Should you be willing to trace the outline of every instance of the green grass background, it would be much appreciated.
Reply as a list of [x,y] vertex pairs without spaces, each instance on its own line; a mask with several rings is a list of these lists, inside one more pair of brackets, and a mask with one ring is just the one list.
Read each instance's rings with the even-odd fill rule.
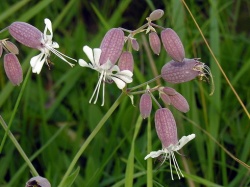
[[[68,0],[70,1],[51,0],[35,1],[25,0],[17,1],[1,1],[0,10],[0,30],[15,21],[25,21],[44,31],[44,18],[49,18],[52,22],[54,31],[54,41],[59,43],[61,52],[77,59],[81,58],[88,60],[82,50],[83,44],[92,47],[99,47],[102,38],[111,27],[122,27],[128,29],[135,29],[142,25],[152,10],[160,8],[165,11],[163,18],[159,20],[157,24],[174,29],[180,37],[184,45],[187,58],[200,57],[211,69],[215,83],[215,92],[213,96],[209,96],[210,86],[205,82],[195,80],[179,85],[172,85],[162,81],[162,85],[173,87],[186,97],[190,106],[190,110],[184,117],[181,113],[170,107],[176,119],[179,137],[193,133],[197,134],[196,138],[185,146],[176,157],[185,177],[179,181],[175,173],[172,182],[168,162],[159,167],[159,162],[143,161],[152,143],[152,150],[159,150],[161,146],[154,129],[153,115],[157,108],[155,104],[150,120],[140,120],[138,106],[139,96],[135,96],[135,107],[131,105],[129,98],[125,98],[107,121],[103,127],[90,143],[78,161],[74,169],[81,168],[78,175],[72,186],[154,186],[227,186],[234,187],[250,185],[250,171],[238,163],[223,150],[211,137],[215,138],[219,143],[233,155],[249,165],[250,161],[250,146],[249,119],[222,75],[210,53],[193,21],[180,0],[153,1],[149,0],[135,1],[128,0],[118,1],[113,0],[93,1]],[[97,82],[98,73],[76,65],[73,69],[53,54],[51,58],[54,64],[50,71],[45,64],[40,75],[34,74],[30,75],[10,130],[14,135],[40,175],[47,178],[53,186],[57,186],[68,168],[75,154],[120,94],[120,90],[113,84],[106,86],[105,106],[101,107],[100,98],[96,105],[87,103]],[[211,0],[207,1],[197,0],[186,1],[213,51],[232,84],[249,111],[250,105],[250,36],[250,2],[246,0]],[[8,137],[0,157],[0,186],[24,186],[26,181],[32,177],[26,163]],[[140,52],[133,52],[136,66],[134,74],[134,81],[128,87],[136,86],[154,77],[148,55],[152,55],[155,69],[160,72],[162,66],[170,60],[163,48],[159,56],[147,53],[145,48],[148,44],[148,39],[141,34],[136,36],[140,44]],[[22,86],[13,87],[5,75],[2,56],[0,60],[0,114],[7,123],[9,121]],[[0,40],[7,37],[19,47],[20,53],[18,57],[22,65],[24,76],[27,74],[30,58],[39,52],[23,46],[11,38],[6,31],[0,34]],[[5,131],[0,127],[0,135],[1,141]],[[150,84],[151,88],[157,84]]]

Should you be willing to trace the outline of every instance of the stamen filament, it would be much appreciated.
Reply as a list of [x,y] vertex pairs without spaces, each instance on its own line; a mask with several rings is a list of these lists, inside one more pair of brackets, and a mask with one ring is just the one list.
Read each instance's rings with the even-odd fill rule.
[[50,50],[52,52],[57,56],[66,62],[72,67],[75,65],[67,61],[64,57],[65,57],[72,60],[77,62],[77,60],[70,57],[58,51],[52,47],[48,45],[46,45],[46,48]]
[[105,97],[104,99],[105,95],[105,84],[106,76],[106,72],[105,70],[103,81],[104,81],[103,84],[103,91],[102,104],[101,106],[104,106]]
[[[172,168],[171,161],[171,155],[169,159],[170,166],[171,176],[172,180],[174,180],[172,172]],[[170,154],[171,154],[171,153],[170,152]]]
[[[99,79],[94,91],[89,101],[89,103],[91,103],[94,96],[98,88],[98,91],[100,89],[100,85],[102,80],[103,74],[103,72],[102,72]],[[98,92],[99,94],[99,91]],[[98,95],[98,94],[97,93],[97,95]]]

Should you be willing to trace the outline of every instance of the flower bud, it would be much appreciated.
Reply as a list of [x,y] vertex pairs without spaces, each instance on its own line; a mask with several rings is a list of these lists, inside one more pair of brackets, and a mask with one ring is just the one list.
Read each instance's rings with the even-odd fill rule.
[[161,70],[161,75],[164,80],[170,83],[181,83],[189,81],[195,78],[204,74],[201,67],[204,64],[194,59],[187,59],[185,58],[182,63],[177,62],[172,60],[164,65]]
[[149,35],[149,40],[150,46],[154,53],[158,55],[159,55],[159,54],[161,50],[161,44],[160,39],[157,33],[155,32],[151,32]]
[[10,35],[16,39],[16,40],[22,44],[31,48],[38,49],[42,48],[41,40],[42,40],[43,33],[35,27],[27,23],[23,22],[13,22],[8,28]]
[[20,64],[18,59],[15,54],[9,53],[4,55],[4,68],[7,76],[12,83],[12,84],[17,85],[18,85],[23,81],[23,77],[22,68]]
[[153,21],[160,19],[164,14],[164,11],[160,9],[158,9],[154,10],[150,15],[149,18],[152,22]]
[[175,89],[168,87],[164,87],[162,90],[163,92],[170,96],[174,95],[178,93]]
[[139,45],[136,39],[131,39],[132,48],[136,51],[139,51]]
[[143,119],[147,118],[150,114],[152,109],[152,101],[151,97],[149,93],[146,93],[142,94],[142,95],[140,99],[140,112],[142,116]]
[[26,186],[24,187],[51,187],[51,185],[49,181],[45,178],[38,176],[34,177],[33,177],[28,181],[26,182]]
[[177,93],[174,95],[169,95],[169,97],[171,101],[171,105],[177,109],[178,110],[184,113],[188,112],[189,110],[189,105],[187,101],[181,94]]
[[9,52],[15,54],[19,54],[19,51],[16,45],[13,43],[9,41],[4,41],[4,44],[6,48],[7,48]]
[[118,66],[120,69],[120,71],[124,70],[128,70],[132,72],[133,72],[134,62],[133,57],[131,52],[127,51],[124,52],[123,51],[118,62]]
[[174,145],[178,142],[177,131],[176,123],[174,118],[170,110],[166,108],[160,108],[162,109],[158,109],[155,114],[155,123],[156,131],[158,136],[161,141],[163,148],[168,148],[171,144]]
[[182,62],[185,56],[185,53],[183,45],[179,37],[174,30],[170,29],[171,28],[167,28],[161,32],[161,39],[164,47],[166,51],[173,60],[178,62]]
[[162,92],[159,92],[160,97],[165,104],[170,105],[171,103],[170,97],[166,94]]
[[117,61],[122,52],[122,51],[124,44],[124,33],[121,29],[117,28],[113,28],[109,30],[104,37],[101,43],[100,48],[102,51],[100,58],[100,65],[104,64],[105,63],[109,60],[112,64],[115,64]]

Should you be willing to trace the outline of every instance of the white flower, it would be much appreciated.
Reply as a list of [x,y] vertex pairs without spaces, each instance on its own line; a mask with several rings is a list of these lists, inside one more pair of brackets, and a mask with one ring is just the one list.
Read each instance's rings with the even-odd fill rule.
[[[32,68],[32,72],[35,73],[39,74],[41,71],[42,67],[45,61],[49,66],[49,61],[47,60],[50,55],[50,51],[66,62],[72,67],[75,65],[67,61],[64,57],[66,57],[72,60],[76,61],[76,60],[65,55],[55,49],[55,48],[59,48],[59,47],[58,43],[54,42],[52,42],[53,34],[51,21],[47,18],[44,20],[45,24],[45,29],[43,34],[41,38],[41,46],[42,46],[39,50],[42,52],[38,55],[33,57],[30,62]],[[49,34],[47,34],[47,31],[49,31]]]
[[98,48],[94,48],[93,50],[89,47],[84,45],[83,50],[85,52],[89,59],[91,63],[88,64],[87,62],[82,59],[79,59],[79,65],[83,67],[87,67],[95,70],[99,72],[100,74],[98,82],[94,91],[91,98],[90,97],[89,103],[91,103],[94,96],[95,94],[96,96],[94,103],[94,105],[97,101],[97,100],[102,82],[103,82],[103,94],[102,107],[104,104],[104,100],[105,82],[112,82],[114,81],[119,89],[123,89],[126,85],[127,83],[131,83],[133,74],[131,71],[127,70],[120,71],[119,67],[117,65],[113,65],[109,60],[105,63],[101,65],[100,64],[99,62],[102,50]]
[[[160,156],[160,155],[164,155],[164,159],[162,163],[165,162],[166,159],[169,159],[170,165],[171,174],[172,180],[174,180],[173,177],[171,163],[172,165],[172,162],[173,161],[174,166],[177,173],[179,180],[180,178],[180,174],[183,178],[184,177],[178,165],[177,161],[175,157],[174,152],[175,150],[178,154],[178,150],[180,150],[184,145],[190,141],[195,138],[195,134],[190,134],[192,135],[184,136],[179,140],[179,142],[174,145],[173,144],[169,145],[169,147],[161,149],[163,150],[153,151],[151,152],[144,158],[145,160],[151,157],[152,158],[156,158]],[[171,158],[173,160],[171,161]]]

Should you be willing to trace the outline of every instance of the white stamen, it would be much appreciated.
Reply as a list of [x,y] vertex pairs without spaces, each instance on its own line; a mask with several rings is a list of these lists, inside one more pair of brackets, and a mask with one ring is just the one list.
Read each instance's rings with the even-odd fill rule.
[[91,103],[94,96],[97,90],[98,90],[98,94],[99,92],[100,86],[102,81],[103,73],[104,72],[102,72],[99,79],[94,91],[89,101],[89,103]]
[[104,106],[105,96],[105,86],[106,74],[106,70],[105,73],[103,81],[103,93],[102,102],[101,106]]
[[[174,180],[172,172],[171,160],[171,156],[169,160],[170,166],[171,176],[172,180]],[[170,152],[170,154],[171,154],[171,153]]]
[[173,152],[171,152],[171,156],[173,160],[174,166],[179,179],[180,179],[180,176],[177,168],[178,164],[176,160]]
[[77,60],[72,58],[68,56],[63,54],[63,53],[60,52],[48,45],[45,45],[45,47],[55,54],[57,56],[66,62],[72,67],[75,65],[67,61],[64,57],[68,57],[66,58],[73,60],[77,62]]

